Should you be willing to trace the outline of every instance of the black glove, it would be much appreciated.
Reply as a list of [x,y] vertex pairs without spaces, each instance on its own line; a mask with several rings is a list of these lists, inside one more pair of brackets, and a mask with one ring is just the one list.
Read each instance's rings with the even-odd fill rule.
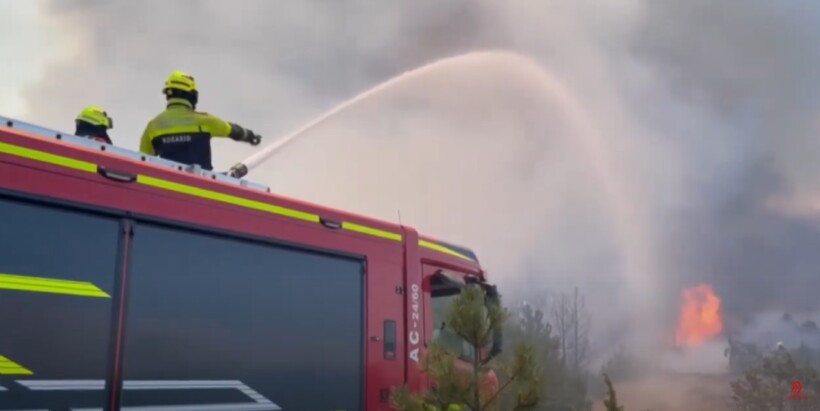
[[252,130],[244,128],[234,123],[229,123],[231,126],[231,131],[228,137],[236,141],[246,142],[254,146],[261,144],[261,136],[254,133]]
[[253,131],[248,129],[244,140],[253,146],[256,146],[260,144],[262,136],[259,135],[254,133]]

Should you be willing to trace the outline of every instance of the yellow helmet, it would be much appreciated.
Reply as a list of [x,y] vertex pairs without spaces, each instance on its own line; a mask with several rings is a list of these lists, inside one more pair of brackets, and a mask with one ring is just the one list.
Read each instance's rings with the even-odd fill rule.
[[177,90],[188,93],[196,94],[197,92],[196,82],[192,76],[180,70],[176,70],[169,76],[165,82],[165,86],[163,90],[163,94],[170,95],[171,90]]
[[78,115],[74,121],[82,121],[95,126],[101,126],[107,129],[113,128],[113,120],[102,107],[93,105],[84,108]]

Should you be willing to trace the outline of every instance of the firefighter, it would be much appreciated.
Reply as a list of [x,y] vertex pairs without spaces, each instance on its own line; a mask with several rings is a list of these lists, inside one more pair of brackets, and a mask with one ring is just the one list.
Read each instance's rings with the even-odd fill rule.
[[198,165],[207,170],[213,170],[210,140],[213,137],[226,137],[236,141],[248,143],[255,146],[261,142],[261,137],[250,130],[233,123],[227,122],[213,115],[195,111],[198,100],[198,91],[194,78],[183,71],[174,71],[168,78],[163,89],[167,102],[166,109],[151,120],[147,125],[141,138],[140,151],[145,154],[151,155],[186,164]]
[[85,137],[97,141],[111,145],[112,141],[106,131],[113,128],[113,120],[102,107],[92,105],[86,107],[79,113],[75,119],[76,128],[74,135],[81,137]]

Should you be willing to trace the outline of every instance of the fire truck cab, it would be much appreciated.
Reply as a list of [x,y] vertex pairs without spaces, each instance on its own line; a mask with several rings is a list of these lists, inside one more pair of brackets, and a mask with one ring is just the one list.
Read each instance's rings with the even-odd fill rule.
[[[487,278],[472,250],[419,234],[410,228],[272,194],[267,187],[0,116],[0,410],[249,411],[288,410],[388,410],[392,388],[405,384],[416,390],[428,389],[430,382],[417,366],[460,285],[472,279],[486,285]],[[465,343],[463,355],[473,355]]]

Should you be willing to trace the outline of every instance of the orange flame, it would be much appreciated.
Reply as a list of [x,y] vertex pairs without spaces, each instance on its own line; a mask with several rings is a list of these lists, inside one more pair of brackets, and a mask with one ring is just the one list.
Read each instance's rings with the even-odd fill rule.
[[720,312],[721,302],[710,285],[703,283],[682,291],[682,305],[675,340],[676,346],[690,348],[699,346],[707,340],[720,334],[724,328]]

